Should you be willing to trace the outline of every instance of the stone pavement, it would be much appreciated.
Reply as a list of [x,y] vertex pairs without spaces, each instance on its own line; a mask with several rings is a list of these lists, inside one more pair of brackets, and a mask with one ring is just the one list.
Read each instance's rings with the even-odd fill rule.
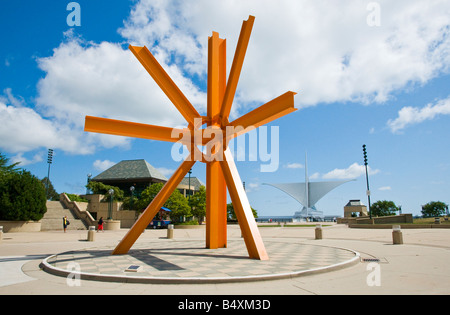
[[[307,244],[290,240],[269,240],[264,243],[270,258],[267,262],[249,258],[243,240],[239,239],[229,240],[227,248],[217,249],[205,249],[205,240],[169,240],[161,239],[138,244],[131,249],[127,255],[111,255],[113,248],[92,248],[88,250],[71,251],[49,257],[44,263],[44,267],[47,272],[58,275],[67,276],[79,270],[81,279],[87,279],[101,281],[114,281],[140,283],[218,283],[255,281],[279,279],[325,271],[344,267],[359,261],[359,254],[349,250],[339,248]],[[139,272],[127,271],[130,266],[139,266]],[[67,268],[69,263],[72,268]]]
[[[174,230],[174,240],[166,240],[166,230],[147,230],[139,239],[128,255],[110,256],[110,251],[120,241],[127,230],[98,232],[94,242],[86,242],[87,231],[20,233],[6,233],[0,246],[0,295],[17,294],[151,294],[190,295],[263,295],[358,294],[450,294],[450,229],[438,229],[403,230],[404,245],[392,245],[392,230],[368,230],[350,229],[341,224],[323,228],[324,240],[314,240],[314,227],[280,227],[259,228],[271,260],[264,262],[248,259],[238,226],[228,226],[229,247],[225,249],[209,250],[204,248],[204,230]],[[117,280],[99,281],[98,275],[135,277],[148,280],[135,283]],[[59,276],[41,269],[42,261],[56,254],[47,261],[54,268],[72,272],[72,274]],[[67,269],[69,263],[80,268],[82,274],[94,274],[94,278],[74,282],[74,269]],[[130,265],[142,265],[142,272],[132,273],[123,271]]]

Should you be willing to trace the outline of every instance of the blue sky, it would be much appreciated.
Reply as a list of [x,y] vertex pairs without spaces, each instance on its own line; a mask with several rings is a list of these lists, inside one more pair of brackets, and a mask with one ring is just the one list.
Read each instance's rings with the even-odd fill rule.
[[[207,38],[214,30],[227,40],[228,70],[231,63],[242,23],[251,14],[256,18],[232,113],[234,119],[290,90],[296,92],[295,105],[299,110],[267,125],[279,128],[279,164],[276,172],[261,172],[261,159],[250,161],[246,150],[246,161],[236,161],[251,204],[261,216],[291,215],[302,207],[292,198],[262,183],[304,182],[305,152],[308,156],[308,171],[312,181],[357,179],[336,189],[319,201],[317,207],[329,215],[342,215],[344,205],[351,199],[359,199],[367,203],[362,144],[367,144],[370,171],[371,201],[392,200],[406,212],[420,215],[421,205],[437,200],[449,203],[450,173],[449,119],[450,109],[450,4],[446,1],[312,1],[274,0],[224,1],[197,0],[179,1],[76,1],[80,6],[81,26],[68,26],[67,21],[69,1],[2,1],[0,8],[0,152],[41,178],[47,175],[47,148],[55,149],[50,178],[58,192],[83,193],[88,173],[97,175],[106,167],[125,159],[145,159],[169,177],[179,164],[171,158],[172,145],[160,142],[84,133],[84,116],[91,115],[175,127],[183,126],[184,120],[126,47],[130,44],[148,47],[201,114],[206,114],[206,89]],[[192,174],[205,181],[205,166],[197,162]]]

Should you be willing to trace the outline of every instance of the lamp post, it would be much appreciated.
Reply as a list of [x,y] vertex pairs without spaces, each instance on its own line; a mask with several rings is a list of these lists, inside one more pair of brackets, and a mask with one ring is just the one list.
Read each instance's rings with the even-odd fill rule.
[[188,172],[189,176],[189,183],[188,192],[189,196],[188,197],[188,201],[190,201],[191,193],[191,180],[190,182],[192,170],[191,168]]
[[370,196],[370,192],[368,174],[368,164],[367,155],[366,146],[364,143],[363,148],[364,158],[364,162],[366,174],[367,192],[368,199],[369,213],[370,219],[372,219],[371,207]]
[[[89,184],[91,180],[92,174],[90,173],[88,174],[87,175],[87,184],[88,186]],[[86,195],[91,193],[91,192],[87,185],[86,187]]]
[[108,220],[112,220],[112,209],[113,201],[114,191],[113,189],[109,189],[109,191],[108,191],[110,195],[110,201],[108,211]]
[[132,185],[130,188],[130,195],[131,193],[130,202],[130,210],[134,209],[133,208],[133,193],[135,189],[134,185],[133,187]]
[[48,161],[47,159],[48,167],[48,174],[47,178],[46,193],[46,199],[48,199],[48,193],[50,182],[49,176],[50,174],[50,166],[52,163],[53,153],[53,149],[48,149]]

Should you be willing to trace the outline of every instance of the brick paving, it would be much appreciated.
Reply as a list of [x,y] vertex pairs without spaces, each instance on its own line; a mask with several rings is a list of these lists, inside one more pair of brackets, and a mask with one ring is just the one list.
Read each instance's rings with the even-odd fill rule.
[[[341,267],[359,260],[359,254],[353,251],[340,248],[306,244],[298,241],[286,240],[273,240],[265,241],[265,246],[270,258],[268,261],[249,259],[243,240],[232,240],[228,242],[228,247],[220,249],[206,249],[202,240],[160,240],[136,244],[126,255],[111,255],[113,248],[92,248],[60,253],[48,259],[46,271],[52,273],[56,271],[69,273],[77,270],[84,276],[97,280],[131,282],[170,282],[175,283],[198,282],[230,282],[287,278],[325,269]],[[140,270],[136,272],[125,271],[132,265],[140,266]]]

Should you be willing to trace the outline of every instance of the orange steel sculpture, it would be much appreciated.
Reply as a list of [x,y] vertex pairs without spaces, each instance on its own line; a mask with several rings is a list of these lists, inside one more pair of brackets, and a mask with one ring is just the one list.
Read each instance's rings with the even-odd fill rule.
[[[92,132],[181,143],[189,149],[189,155],[179,167],[117,246],[111,254],[115,255],[126,254],[188,172],[198,160],[206,164],[206,247],[212,249],[227,247],[227,187],[229,192],[248,252],[250,258],[262,260],[269,259],[235,164],[228,146],[231,139],[294,111],[294,92],[288,92],[231,122],[228,120],[255,18],[251,16],[243,23],[228,81],[226,81],[226,40],[219,38],[219,34],[214,31],[208,42],[207,116],[201,116],[191,104],[146,47],[128,47],[172,102],[188,123],[188,128],[179,129],[87,116],[85,122],[85,131]],[[206,145],[207,154],[200,152],[198,146]],[[201,129],[206,122],[207,128]]]

